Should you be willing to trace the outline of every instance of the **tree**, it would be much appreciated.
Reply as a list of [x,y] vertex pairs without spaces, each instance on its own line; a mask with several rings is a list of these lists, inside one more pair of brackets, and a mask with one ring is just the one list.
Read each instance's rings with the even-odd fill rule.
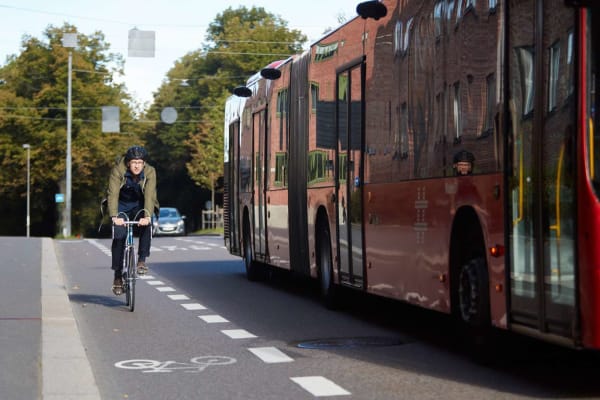
[[[60,28],[49,26],[44,32],[44,41],[27,35],[23,37],[20,54],[11,56],[0,71],[4,84],[0,86],[0,150],[3,154],[3,168],[0,172],[0,191],[3,214],[10,219],[0,229],[0,233],[20,233],[14,228],[25,225],[17,221],[25,221],[24,199],[26,192],[26,176],[22,172],[26,161],[22,145],[26,143],[31,145],[32,235],[53,235],[57,232],[58,208],[54,201],[54,194],[64,190],[66,155],[67,70],[69,49],[62,46],[61,38],[64,32],[76,32],[76,26],[65,24]],[[113,82],[113,75],[122,71],[123,61],[121,56],[108,52],[109,47],[100,31],[88,36],[78,33],[78,47],[73,49],[72,102],[72,233],[77,234],[93,233],[100,199],[106,185],[108,171],[116,156],[133,138],[122,135],[102,134],[101,129],[101,106],[116,105],[121,108],[121,119],[130,120],[133,114],[127,102],[129,97],[122,86]]]
[[[260,8],[241,7],[237,9],[228,8],[214,19],[207,31],[206,42],[201,48],[183,56],[167,74],[167,79],[159,89],[145,118],[154,123],[149,123],[144,136],[153,159],[161,173],[158,178],[160,204],[174,205],[188,214],[196,215],[203,204],[200,198],[209,189],[214,207],[214,184],[223,174],[223,126],[225,101],[231,90],[266,65],[275,60],[284,59],[299,52],[307,38],[300,31],[288,29],[286,22]],[[178,113],[178,119],[173,125],[160,122],[160,112],[167,106],[175,107]],[[185,77],[185,86],[180,85]]]
[[[210,189],[211,193],[211,203],[213,211],[215,206],[215,184],[218,179],[223,173],[222,169],[223,163],[223,144],[222,125],[223,113],[218,107],[213,107],[204,113],[203,119],[198,126],[198,134],[192,135],[187,139],[185,143],[190,150],[190,160],[186,165],[188,173],[198,186]],[[218,104],[224,104],[227,96],[227,92],[224,92]]]

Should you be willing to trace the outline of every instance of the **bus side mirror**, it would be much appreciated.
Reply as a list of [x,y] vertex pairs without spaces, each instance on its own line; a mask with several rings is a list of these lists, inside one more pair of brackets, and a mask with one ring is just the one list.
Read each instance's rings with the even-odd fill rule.
[[274,68],[264,68],[260,71],[260,75],[265,79],[270,80],[276,80],[280,78],[281,76],[281,70]]
[[384,4],[377,0],[370,0],[358,4],[356,10],[358,15],[365,19],[372,18],[378,20],[383,17],[387,15],[387,9]]
[[233,89],[233,94],[239,97],[250,97],[252,96],[252,92],[248,87],[244,86],[239,86]]

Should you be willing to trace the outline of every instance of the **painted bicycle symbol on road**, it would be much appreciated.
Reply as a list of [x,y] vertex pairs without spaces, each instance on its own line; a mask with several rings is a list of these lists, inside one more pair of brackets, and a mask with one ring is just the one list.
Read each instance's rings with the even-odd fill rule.
[[182,371],[188,373],[198,373],[210,366],[225,365],[232,364],[238,361],[234,358],[223,356],[200,356],[191,358],[189,362],[163,361],[144,359],[139,359],[125,360],[117,362],[113,365],[118,368],[134,370],[141,370],[145,373],[168,373],[178,371]]

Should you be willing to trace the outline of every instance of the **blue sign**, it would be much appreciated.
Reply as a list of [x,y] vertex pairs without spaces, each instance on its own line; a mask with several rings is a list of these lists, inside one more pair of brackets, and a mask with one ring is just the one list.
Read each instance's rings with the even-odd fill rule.
[[60,193],[56,193],[58,194],[55,194],[55,202],[58,203],[63,203],[65,201],[64,198],[64,194]]

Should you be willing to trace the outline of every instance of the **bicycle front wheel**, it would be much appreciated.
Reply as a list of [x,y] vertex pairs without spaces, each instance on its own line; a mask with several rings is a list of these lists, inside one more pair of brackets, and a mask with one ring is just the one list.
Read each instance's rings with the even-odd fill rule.
[[128,307],[131,312],[133,312],[135,308],[135,285],[136,281],[135,277],[136,272],[135,270],[136,266],[135,253],[132,248],[126,248],[126,274],[125,278],[126,286],[126,302]]

